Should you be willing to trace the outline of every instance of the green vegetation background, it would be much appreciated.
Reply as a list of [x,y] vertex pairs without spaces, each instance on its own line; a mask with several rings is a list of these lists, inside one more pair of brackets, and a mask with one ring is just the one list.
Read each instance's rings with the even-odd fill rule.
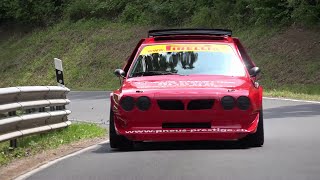
[[1,0],[0,5],[0,72],[1,78],[0,87],[23,85],[42,85],[55,84],[55,77],[53,67],[53,58],[57,57],[63,59],[67,86],[73,89],[108,90],[116,89],[119,82],[113,75],[113,70],[122,66],[140,38],[145,37],[148,30],[153,28],[188,27],[226,28],[233,29],[235,35],[241,39],[256,63],[263,71],[262,83],[270,95],[281,96],[289,96],[293,94],[309,99],[319,99],[320,89],[320,0],[187,0],[181,1],[163,0],[25,0]]

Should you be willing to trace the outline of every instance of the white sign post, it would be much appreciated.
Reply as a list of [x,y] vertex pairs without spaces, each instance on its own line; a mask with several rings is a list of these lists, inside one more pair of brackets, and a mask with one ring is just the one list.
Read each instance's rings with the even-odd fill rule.
[[58,59],[59,58],[54,58],[54,61],[56,73],[56,77],[58,85],[59,86],[60,86],[64,87],[64,82],[63,73],[62,60]]

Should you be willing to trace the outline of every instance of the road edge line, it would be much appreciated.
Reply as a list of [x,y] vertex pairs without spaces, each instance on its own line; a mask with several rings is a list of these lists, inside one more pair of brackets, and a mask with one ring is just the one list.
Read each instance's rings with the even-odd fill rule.
[[287,98],[279,98],[267,97],[263,97],[263,99],[278,100],[289,101],[298,102],[302,102],[311,103],[320,104],[320,101],[316,101],[304,100],[293,99]]
[[50,161],[49,162],[38,167],[26,173],[21,175],[14,179],[17,180],[23,180],[42,170],[43,170],[61,161],[66,159],[80,154],[95,148],[102,144],[107,143],[110,141],[108,140],[104,140],[106,141],[99,142],[99,143],[85,148],[80,150],[67,155],[54,160]]

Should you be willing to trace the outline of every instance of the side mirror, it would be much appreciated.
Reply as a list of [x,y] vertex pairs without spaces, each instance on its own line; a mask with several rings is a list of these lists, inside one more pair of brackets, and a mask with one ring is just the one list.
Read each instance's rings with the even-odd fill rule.
[[261,71],[262,70],[258,67],[254,67],[250,69],[249,72],[250,76],[252,77],[256,77]]
[[118,77],[120,77],[125,78],[126,74],[125,71],[124,71],[121,69],[116,69],[114,72],[114,74]]

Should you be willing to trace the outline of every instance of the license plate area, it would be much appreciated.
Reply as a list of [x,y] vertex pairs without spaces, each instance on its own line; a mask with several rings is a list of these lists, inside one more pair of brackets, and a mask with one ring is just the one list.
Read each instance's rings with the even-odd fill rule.
[[178,123],[174,122],[176,123],[162,123],[162,128],[211,128],[211,123],[209,122],[203,122],[191,123],[187,122],[189,123]]

